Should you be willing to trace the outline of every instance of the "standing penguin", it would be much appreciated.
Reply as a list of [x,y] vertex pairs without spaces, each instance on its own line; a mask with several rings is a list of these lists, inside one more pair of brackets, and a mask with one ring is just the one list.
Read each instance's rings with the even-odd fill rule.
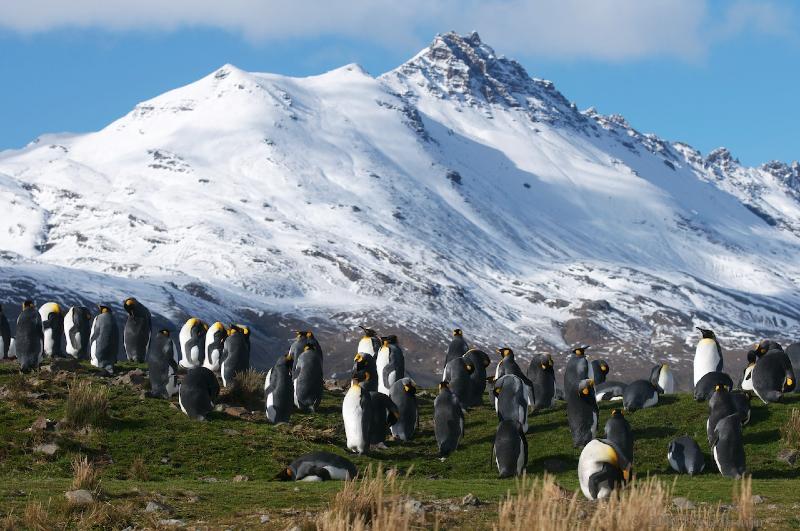
[[204,367],[200,366],[189,370],[181,383],[179,390],[179,404],[182,410],[190,419],[200,421],[205,421],[208,415],[214,409],[214,402],[218,397],[220,390],[219,384],[215,375],[209,370]]
[[637,380],[627,385],[624,391],[623,398],[623,406],[626,411],[633,412],[637,410],[655,406],[658,402],[659,394],[659,388],[647,380]]
[[221,365],[224,348],[224,342],[227,337],[227,330],[221,322],[214,322],[206,332],[205,339],[204,357],[203,366],[207,368],[219,376],[221,369]]
[[131,297],[126,299],[123,303],[124,308],[128,315],[124,329],[123,342],[128,361],[134,361],[140,363],[145,361],[151,336],[151,315],[149,310],[136,299]]
[[721,348],[716,338],[715,334],[712,330],[695,327],[701,332],[702,337],[698,343],[696,349],[693,367],[695,387],[702,377],[708,373],[713,372],[721,372],[723,369],[723,360]]
[[526,433],[528,430],[528,408],[530,395],[526,386],[520,378],[512,374],[508,374],[494,381],[493,394],[495,398],[495,408],[499,421],[508,420],[512,420],[520,424],[522,431]]
[[634,442],[632,430],[629,422],[625,419],[622,411],[618,409],[611,409],[611,415],[605,425],[605,438],[613,443],[622,451],[629,462],[633,464],[633,452]]
[[60,306],[54,302],[49,302],[44,304],[39,308],[39,312],[43,328],[43,356],[48,357],[60,357],[64,355],[63,339],[64,337],[64,316]]
[[624,454],[613,442],[602,439],[593,439],[586,444],[581,453],[578,465],[578,472],[580,487],[585,497],[590,500],[604,499],[610,496],[613,491],[629,480],[631,471],[631,464],[626,458]]
[[370,393],[370,397],[372,408],[370,431],[370,447],[385,449],[385,441],[391,427],[397,422],[399,415],[399,411],[397,407],[388,395],[375,391]]
[[668,365],[664,363],[659,363],[654,366],[650,374],[650,382],[661,389],[661,394],[673,394],[675,390],[674,376]]
[[555,377],[552,357],[548,354],[532,358],[530,363],[527,374],[532,383],[534,401],[533,406],[534,412],[553,407],[556,401],[555,394]]
[[271,424],[285,423],[289,423],[293,406],[294,390],[294,386],[292,378],[292,354],[288,353],[279,357],[275,364],[268,372],[265,379],[265,392],[266,414],[267,419]]
[[223,346],[223,359],[220,369],[223,385],[226,388],[233,386],[235,379],[236,373],[244,373],[250,369],[250,353],[249,328],[241,325],[231,324],[227,331],[228,336],[225,340]]
[[294,363],[293,371],[296,371],[296,366],[300,359],[300,355],[306,350],[305,346],[310,345],[312,349],[318,357],[320,366],[323,364],[323,355],[321,346],[314,335],[312,331],[295,331],[295,339],[289,350],[293,357]]
[[323,391],[323,370],[320,359],[314,347],[310,344],[306,344],[294,371],[294,379],[295,405],[300,411],[314,412],[321,402]]
[[202,320],[192,317],[186,321],[179,333],[179,339],[182,356],[180,365],[185,368],[192,368],[202,366],[204,361],[204,354],[205,336],[208,326]]
[[351,385],[344,397],[342,408],[343,421],[345,429],[347,449],[359,454],[364,454],[369,448],[372,407],[370,393],[362,389],[361,383],[369,379],[369,374],[362,372],[355,372],[352,377]]
[[483,405],[483,397],[486,387],[487,369],[491,362],[490,358],[485,352],[475,349],[470,349],[462,356],[473,366],[474,370],[470,375],[471,389],[466,407],[473,407]]
[[528,447],[525,434],[520,425],[516,421],[510,420],[503,420],[498,425],[493,446],[492,453],[501,479],[510,477],[519,476],[523,473],[527,464],[528,456]]
[[752,373],[759,355],[757,354],[757,350],[750,350],[747,354],[747,365],[743,371],[743,372],[740,384],[740,388],[745,391],[755,393],[752,379]]
[[595,437],[597,429],[599,412],[595,396],[593,381],[587,379],[582,379],[573,390],[566,393],[568,420],[574,447],[580,447],[585,445]]
[[693,396],[696,401],[704,401],[709,399],[714,390],[717,385],[724,385],[730,390],[733,386],[733,382],[729,375],[723,372],[718,372],[714,371],[706,374],[699,380],[695,386]]
[[706,423],[708,440],[710,445],[714,437],[714,431],[719,421],[728,416],[735,414],[738,416],[738,411],[727,387],[723,385],[717,385],[709,400],[709,416]]
[[375,358],[381,346],[381,342],[376,331],[359,325],[363,332],[364,333],[359,342],[357,350],[357,353],[367,354]]
[[399,414],[397,421],[391,427],[392,434],[398,439],[402,441],[409,441],[413,439],[419,424],[418,404],[416,396],[416,385],[411,378],[406,377],[395,382],[391,388],[389,397],[396,406]]
[[369,379],[363,382],[361,385],[364,390],[370,392],[378,390],[378,382],[376,362],[374,356],[367,353],[358,352],[354,358],[354,363],[353,372],[357,372],[362,371],[369,374]]
[[9,357],[8,353],[10,346],[11,340],[10,327],[5,314],[4,314],[2,305],[0,305],[0,359],[6,359]]
[[439,384],[439,393],[434,402],[434,431],[440,457],[443,459],[455,451],[464,433],[464,414],[458,398],[449,390],[448,382],[444,381]]
[[675,439],[670,442],[668,448],[668,461],[673,470],[679,473],[687,473],[690,475],[695,475],[701,473],[705,466],[705,461],[704,456],[699,446],[696,441],[687,435]]
[[91,330],[90,339],[90,344],[91,364],[96,367],[103,369],[109,374],[113,374],[114,367],[118,358],[119,332],[117,323],[110,308],[104,305],[99,305],[99,313],[94,319]]
[[518,376],[526,385],[531,386],[532,384],[515,360],[515,356],[513,350],[507,347],[502,347],[495,350],[499,355],[500,353],[501,359],[496,367],[495,380],[507,374],[512,374]]
[[68,355],[78,359],[89,359],[90,355],[89,350],[89,346],[91,333],[92,317],[90,310],[82,306],[72,306],[67,313],[64,320],[65,335],[66,341],[66,351]]
[[466,404],[470,403],[473,385],[471,377],[475,370],[474,365],[466,358],[461,357],[451,360],[445,368],[443,377],[443,381],[448,382],[448,390],[456,395],[461,405],[466,408]]
[[388,396],[389,390],[395,381],[405,377],[405,367],[404,354],[397,341],[397,336],[393,335],[382,338],[383,343],[376,360],[376,366],[379,378],[378,387],[378,391]]
[[468,352],[469,348],[467,342],[463,337],[463,333],[461,329],[456,328],[452,332],[453,337],[448,347],[444,364],[445,368],[452,359],[461,357]]
[[587,344],[573,349],[571,354],[568,358],[564,374],[564,394],[566,396],[577,388],[578,382],[589,378],[589,366],[588,361],[585,356],[586,351],[589,347]]
[[150,385],[149,396],[168,399],[178,391],[177,378],[178,364],[175,358],[175,350],[170,331],[162,328],[151,340],[147,360]]
[[739,415],[735,413],[720,420],[715,427],[711,444],[713,457],[721,474],[726,477],[739,478],[743,476],[746,470],[745,454],[743,442],[741,421]]
[[[787,347],[785,352],[789,358],[796,376],[800,373],[800,343],[792,343]],[[800,388],[796,387],[796,393]]]
[[605,382],[610,369],[608,363],[604,360],[601,359],[597,360],[592,360],[589,364],[589,379],[592,379],[596,385]]
[[22,372],[28,372],[39,367],[43,354],[43,341],[44,343],[42,324],[41,318],[32,301],[26,300],[22,306],[22,312],[18,315],[14,344],[17,358]]
[[794,372],[788,356],[782,351],[775,350],[763,355],[756,363],[752,370],[753,392],[765,403],[781,401],[783,394],[794,390],[796,385]]

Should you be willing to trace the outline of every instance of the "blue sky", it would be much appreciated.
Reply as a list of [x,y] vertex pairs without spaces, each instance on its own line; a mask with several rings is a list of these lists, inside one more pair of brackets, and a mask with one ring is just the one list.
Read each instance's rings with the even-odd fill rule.
[[0,149],[20,147],[44,132],[93,131],[124,114],[140,101],[202,77],[227,62],[248,70],[298,75],[315,74],[355,61],[375,75],[395,67],[425,46],[436,32],[477,30],[497,52],[518,59],[533,76],[547,78],[582,109],[594,105],[601,113],[622,113],[635,128],[674,140],[683,140],[706,152],[724,144],[744,163],[754,165],[772,159],[788,161],[800,159],[800,108],[796,96],[800,82],[800,5],[788,0],[647,0],[442,0],[436,2],[409,0],[401,5],[383,0],[345,0],[337,3],[300,0],[290,3],[267,0],[186,0],[125,2],[121,0],[32,0],[0,4]]

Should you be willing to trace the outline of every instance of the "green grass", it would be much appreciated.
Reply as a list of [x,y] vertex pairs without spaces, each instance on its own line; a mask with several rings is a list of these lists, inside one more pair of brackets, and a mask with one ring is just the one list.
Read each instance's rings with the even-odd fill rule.
[[[141,398],[138,391],[122,386],[109,386],[110,419],[103,429],[41,433],[26,431],[39,415],[55,420],[63,418],[69,379],[43,372],[26,376],[27,391],[43,394],[28,400],[0,399],[0,515],[21,514],[29,500],[61,500],[72,480],[71,461],[76,452],[87,455],[101,469],[101,488],[110,502],[132,501],[141,507],[156,495],[164,496],[178,518],[222,524],[241,523],[269,512],[275,522],[298,517],[292,510],[323,508],[340,485],[336,483],[282,483],[271,481],[277,472],[296,456],[318,448],[346,455],[340,409],[342,394],[326,392],[320,411],[313,415],[293,414],[291,425],[273,426],[261,418],[253,422],[213,412],[209,422],[192,422],[168,401]],[[514,480],[498,480],[490,456],[497,416],[488,404],[468,412],[464,440],[456,453],[442,463],[438,458],[432,428],[432,391],[427,391],[421,398],[421,430],[415,440],[406,444],[388,442],[389,448],[368,457],[351,457],[360,469],[374,462],[410,473],[408,484],[412,496],[422,500],[458,500],[470,491],[489,504],[476,512],[450,515],[442,521],[465,519],[476,526],[494,516],[499,500],[516,487]],[[705,432],[707,404],[694,402],[688,394],[663,397],[659,406],[627,415],[635,434],[635,472],[639,475],[658,475],[675,486],[675,494],[697,502],[730,503],[734,482],[719,475],[709,455]],[[800,527],[797,517],[800,470],[777,461],[781,426],[788,420],[792,408],[800,408],[800,395],[794,394],[783,404],[763,405],[753,400],[752,422],[745,429],[747,463],[753,477],[753,491],[767,500],[755,508],[762,519],[779,527]],[[546,460],[556,459],[565,463],[566,471],[555,474],[563,488],[578,489],[576,470],[579,452],[572,447],[564,406],[530,417],[528,474],[543,474]],[[696,477],[679,476],[670,471],[665,454],[669,440],[686,433],[694,437],[706,452],[706,473]],[[15,364],[0,363],[0,386],[20,385]],[[149,473],[149,481],[129,480],[132,461],[141,456]],[[51,459],[32,452],[32,448],[44,441],[56,441],[62,449]],[[85,367],[80,377],[110,385],[110,381]],[[600,423],[602,427],[612,406],[602,405]],[[231,483],[236,474],[248,475],[250,482]],[[201,478],[217,478],[215,484]]]

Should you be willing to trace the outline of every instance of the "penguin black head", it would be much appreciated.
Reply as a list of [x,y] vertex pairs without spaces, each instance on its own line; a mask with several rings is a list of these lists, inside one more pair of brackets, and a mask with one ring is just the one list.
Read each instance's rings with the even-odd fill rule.
[[307,332],[306,331],[294,330],[296,340],[306,336]]
[[594,381],[591,379],[582,380],[579,384],[578,389],[579,394],[585,396],[589,396],[591,389],[594,385]]
[[496,349],[496,352],[501,355],[502,358],[505,358],[509,356],[513,355],[513,350],[507,347],[501,347]]
[[364,358],[362,354],[361,353],[357,353],[354,357],[354,362],[355,362],[359,364],[363,362],[364,360]]
[[575,347],[572,351],[573,354],[578,357],[583,357],[585,354],[586,349],[590,348],[589,347],[588,345],[580,345],[582,346]]
[[101,314],[106,313],[111,313],[111,309],[107,306],[103,305],[98,305],[99,310]]
[[306,344],[304,347],[303,352],[309,351],[310,350],[314,350],[314,346],[310,344]]
[[291,352],[288,352],[284,357],[287,362],[291,362],[293,361],[293,357]]
[[470,374],[474,373],[475,368],[473,364],[469,363],[465,363],[465,367],[466,371]]
[[367,372],[362,370],[360,371],[355,371],[352,375],[352,382],[351,382],[353,386],[359,387],[361,383],[369,380],[371,375]]
[[696,329],[700,331],[702,335],[702,338],[712,339],[716,339],[715,333],[712,330],[708,329],[704,329],[700,327],[696,327]]
[[602,361],[599,366],[601,373],[606,374],[609,372],[609,368],[608,364],[603,361]]
[[406,393],[413,395],[416,393],[416,386],[412,383],[407,383],[409,384],[404,384],[403,388]]
[[783,392],[788,392],[792,391],[795,387],[795,383],[792,377],[787,376],[785,379],[783,387]]
[[287,467],[282,470],[276,475],[275,479],[282,481],[290,481],[294,479],[294,473],[290,467]]
[[717,392],[724,392],[729,390],[727,385],[721,384],[716,384],[714,388],[714,391]]
[[34,308],[34,304],[32,300],[25,300],[22,304],[23,311],[24,310],[30,309]]
[[443,381],[439,383],[438,387],[440,391],[444,390],[445,389],[449,389],[449,382],[447,381]]
[[378,336],[375,330],[359,325],[359,327],[363,330],[365,337],[366,337],[370,338]]
[[123,303],[124,308],[127,313],[129,314],[133,314],[134,309],[138,301],[134,298],[131,297],[126,299]]
[[453,336],[462,336],[463,334],[462,330],[457,328],[453,330]]
[[611,416],[614,417],[624,417],[624,415],[622,411],[618,409],[612,409],[611,412]]
[[305,334],[306,338],[309,339],[313,339],[314,337],[314,335],[312,331],[307,331]]
[[161,329],[158,333],[166,337],[170,337],[170,331],[166,329]]

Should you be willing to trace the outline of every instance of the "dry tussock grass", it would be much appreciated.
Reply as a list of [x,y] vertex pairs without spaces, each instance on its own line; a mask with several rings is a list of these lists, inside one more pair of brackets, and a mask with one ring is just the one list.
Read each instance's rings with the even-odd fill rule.
[[95,492],[99,486],[100,478],[99,471],[94,464],[90,462],[86,456],[77,455],[73,458],[72,465],[73,476],[72,489],[84,489]]
[[565,531],[573,528],[580,520],[577,493],[568,494],[557,485],[553,476],[546,474],[541,478],[529,478],[524,475],[516,480],[517,494],[513,496],[509,494],[506,499],[500,502],[498,513],[498,520],[493,527],[497,531],[522,531],[532,529],[547,531]]
[[264,389],[265,375],[254,369],[249,369],[244,372],[240,372],[235,375],[233,384],[230,389],[226,397],[226,402],[231,404],[240,405],[251,410],[260,410],[264,400]]
[[150,477],[150,472],[148,467],[143,457],[141,456],[136,456],[133,460],[130,467],[128,472],[129,478],[138,481],[149,481]]
[[109,410],[110,412],[109,392],[107,387],[95,385],[86,380],[74,381],[69,387],[68,395],[65,406],[65,419],[68,425],[74,428],[80,428],[90,426],[101,427],[107,424],[110,419]]
[[782,442],[785,447],[796,450],[800,450],[800,410],[793,408],[788,422],[781,427]]
[[734,484],[732,500],[737,510],[737,515],[738,519],[736,523],[741,529],[754,529],[756,525],[754,504],[752,498],[752,477],[748,475],[738,481]]
[[49,508],[39,501],[32,501],[27,503],[22,518],[22,523],[24,528],[33,531],[50,531],[55,528],[57,524],[51,516]]

